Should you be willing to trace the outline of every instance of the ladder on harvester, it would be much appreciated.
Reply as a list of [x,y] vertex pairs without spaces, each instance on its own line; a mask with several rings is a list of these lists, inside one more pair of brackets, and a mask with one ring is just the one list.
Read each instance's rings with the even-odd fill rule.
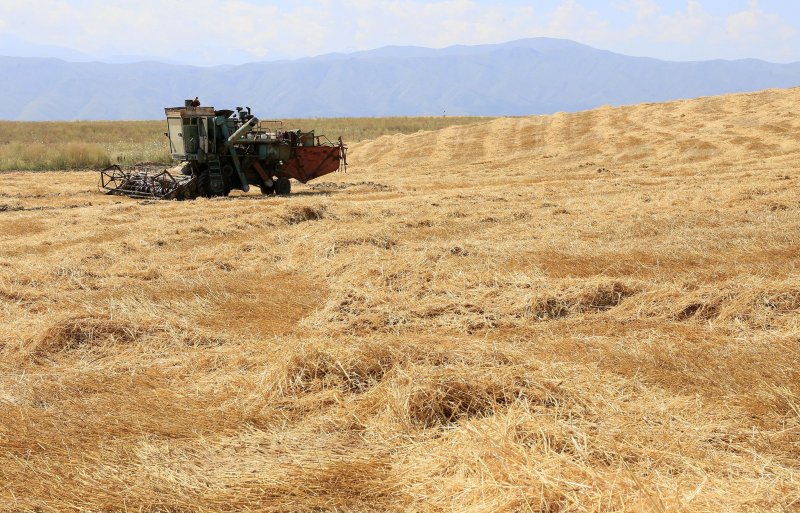
[[209,157],[208,162],[208,171],[209,179],[208,183],[209,191],[213,194],[224,194],[225,190],[225,185],[220,162],[218,157]]

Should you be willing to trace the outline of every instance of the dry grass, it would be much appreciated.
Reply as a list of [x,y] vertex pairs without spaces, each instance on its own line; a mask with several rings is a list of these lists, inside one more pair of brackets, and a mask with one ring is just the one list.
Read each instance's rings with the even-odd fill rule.
[[[131,164],[142,162],[170,162],[167,139],[163,136],[166,129],[165,121],[150,121],[21,122],[0,121],[0,170],[56,170],[106,167],[112,163]],[[323,134],[334,140],[341,135],[348,144],[389,134],[404,134],[472,123],[490,118],[470,117],[388,117],[384,118],[340,118],[294,119],[285,120],[281,126],[287,129],[315,129],[317,134]]]
[[73,122],[20,122],[0,121],[0,170],[53,170],[99,168],[115,163],[131,164],[138,162],[169,162],[168,144],[164,135],[165,121],[133,121],[117,122],[95,121]]
[[223,199],[154,203],[98,195],[94,173],[7,173],[0,179],[0,511],[365,511],[706,512],[797,511],[800,506],[800,223],[799,122],[794,113],[800,89],[541,117],[496,120],[428,133],[383,137],[353,146],[350,173],[322,179],[287,198],[241,195]]

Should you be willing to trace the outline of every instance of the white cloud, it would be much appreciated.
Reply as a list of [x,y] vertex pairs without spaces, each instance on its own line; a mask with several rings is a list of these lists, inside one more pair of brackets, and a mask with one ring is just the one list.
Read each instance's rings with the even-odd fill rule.
[[642,19],[646,19],[657,14],[659,10],[657,3],[653,0],[631,0],[631,4],[635,7],[636,13],[636,18],[640,20]]
[[68,47],[93,55],[132,54],[157,56],[184,61],[216,63],[285,56],[296,57],[330,52],[363,50],[391,44],[442,47],[457,44],[497,43],[520,38],[542,36],[564,37],[599,43],[607,33],[607,22],[576,0],[564,0],[554,12],[542,13],[529,5],[508,5],[467,0],[359,0],[282,3],[273,5],[252,3],[242,0],[139,0],[135,3],[107,0],[82,0],[75,2],[60,0],[30,0],[26,2],[0,2],[0,18],[25,21],[11,24],[10,33],[22,38],[40,43]]
[[659,23],[661,30],[656,33],[656,37],[663,41],[683,43],[691,43],[700,39],[703,35],[708,33],[709,28],[713,26],[714,22],[713,18],[708,14],[702,4],[696,0],[689,0],[685,11],[679,11],[670,16],[659,16]]
[[635,12],[635,20],[623,30],[618,33],[618,38],[624,40],[647,40],[687,44],[696,41],[706,35],[714,24],[714,20],[698,0],[688,0],[685,9],[669,13],[664,12],[654,0],[629,0],[622,4],[618,4],[618,8],[630,12]]
[[205,57],[217,61],[236,56],[238,60],[261,57],[280,51],[305,50],[324,40],[333,30],[326,21],[323,12],[309,9],[286,10],[270,5],[254,5],[241,0],[138,0],[135,4],[100,0],[88,0],[78,3],[56,2],[45,0],[30,0],[24,3],[0,4],[0,16],[17,21],[10,32],[29,40],[34,32],[36,42],[74,48],[94,55],[125,54],[148,54],[184,60],[202,61]]
[[724,30],[726,42],[732,50],[743,56],[753,57],[766,55],[774,60],[796,60],[800,57],[797,53],[797,45],[795,40],[797,32],[776,14],[765,12],[760,6],[758,0],[750,0],[748,9],[730,15],[726,18]]
[[764,12],[760,7],[758,0],[750,0],[748,9],[728,16],[726,23],[726,35],[735,40],[761,40],[766,39],[787,40],[795,36],[795,30],[790,27],[777,15]]
[[609,23],[595,11],[586,8],[575,0],[565,0],[555,11],[549,24],[545,30],[545,34],[556,37],[577,38],[586,42],[601,42],[609,36]]
[[116,0],[0,0],[0,35],[12,35],[31,42],[67,47],[97,56],[120,54],[152,55],[182,61],[211,64],[281,57],[297,57],[337,51],[363,50],[391,44],[441,47],[456,44],[477,44],[540,36],[562,37],[628,53],[641,53],[657,47],[664,57],[727,56],[735,52],[778,58],[790,51],[795,32],[773,13],[766,12],[753,0],[747,9],[729,16],[711,16],[704,7],[705,0],[687,0],[679,10],[666,10],[657,0],[610,0],[611,5],[629,14],[629,22],[612,24],[606,14],[587,7],[589,0],[562,0],[545,11],[544,2],[510,3],[469,0],[318,0],[301,0],[269,4],[240,0],[139,0],[135,3]]
[[[528,6],[511,7],[478,3],[471,0],[418,1],[414,0],[385,2],[353,0],[351,9],[345,9],[345,16],[337,20],[340,28],[346,33],[352,25],[352,38],[362,49],[387,44],[412,44],[438,47],[460,44],[498,42],[532,35],[532,29],[537,23],[536,12]],[[355,16],[355,24],[346,18],[350,13]]]
[[620,52],[633,48],[635,53],[671,59],[698,59],[756,57],[769,60],[782,61],[800,58],[795,31],[776,14],[765,12],[760,6],[758,0],[750,0],[747,8],[739,12],[733,12],[726,16],[712,14],[705,7],[711,0],[687,0],[682,8],[670,11],[661,6],[655,0],[619,0],[614,4],[617,9],[632,14],[630,23],[616,32],[608,40],[608,44]]

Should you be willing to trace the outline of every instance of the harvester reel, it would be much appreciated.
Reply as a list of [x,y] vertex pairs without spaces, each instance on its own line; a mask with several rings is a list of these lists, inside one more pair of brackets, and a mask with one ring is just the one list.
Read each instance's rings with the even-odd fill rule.
[[114,195],[121,195],[144,199],[193,199],[197,197],[197,188],[195,182],[195,177],[182,175],[175,176],[165,169],[153,169],[146,165],[135,166],[131,169],[123,169],[117,165],[113,165],[101,170],[99,188],[107,194]]
[[103,193],[111,190],[115,190],[121,186],[125,180],[126,175],[118,165],[112,165],[100,171],[100,179],[99,188]]

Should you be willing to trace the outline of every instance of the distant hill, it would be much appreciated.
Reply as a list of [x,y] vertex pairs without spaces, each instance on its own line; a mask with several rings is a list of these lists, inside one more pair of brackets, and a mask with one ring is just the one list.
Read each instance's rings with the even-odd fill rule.
[[434,115],[525,115],[589,109],[606,104],[617,105],[659,101],[800,85],[800,63],[775,64],[757,60],[677,62],[627,56],[596,49],[567,40],[536,38],[495,45],[457,46],[441,49],[414,47],[389,47],[349,54],[332,54],[290,61],[264,62],[233,66],[197,67],[151,62],[126,63],[68,62],[57,59],[0,57],[0,119],[23,120],[120,119],[160,119],[164,106],[181,105],[183,99],[199,95],[204,104],[226,107],[249,105],[261,117],[305,117]]

